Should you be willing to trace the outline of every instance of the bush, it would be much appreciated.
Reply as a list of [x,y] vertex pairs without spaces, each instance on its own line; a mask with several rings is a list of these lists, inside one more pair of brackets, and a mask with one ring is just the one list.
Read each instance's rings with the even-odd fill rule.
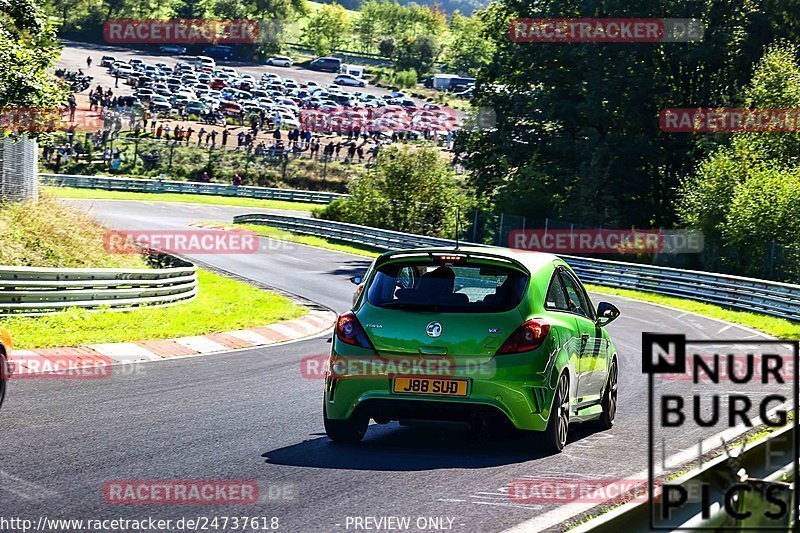
[[408,70],[400,71],[395,74],[394,79],[395,84],[402,88],[411,88],[415,86],[418,82],[418,77],[417,73],[413,68]]
[[437,149],[427,146],[416,148],[392,147],[380,152],[374,172],[361,176],[352,182],[350,189],[351,197],[338,200],[315,212],[315,217],[425,235],[451,238],[454,234],[456,208],[460,207],[463,212],[467,210],[469,202],[458,182],[457,177]]

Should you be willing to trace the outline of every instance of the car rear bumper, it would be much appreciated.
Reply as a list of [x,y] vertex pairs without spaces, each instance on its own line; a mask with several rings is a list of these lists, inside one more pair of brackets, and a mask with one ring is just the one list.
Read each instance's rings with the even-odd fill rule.
[[[488,418],[496,416],[503,418],[517,429],[543,431],[546,427],[555,390],[541,376],[526,376],[520,379],[501,375],[488,379],[465,376],[454,376],[455,379],[467,379],[469,383],[467,396],[455,397],[417,394],[401,394],[392,392],[393,376],[386,375],[366,378],[362,376],[348,377],[327,377],[325,381],[325,396],[327,416],[332,419],[348,419],[357,411],[370,417],[392,420],[411,419],[464,422],[477,418]],[[443,376],[427,376],[439,378]]]

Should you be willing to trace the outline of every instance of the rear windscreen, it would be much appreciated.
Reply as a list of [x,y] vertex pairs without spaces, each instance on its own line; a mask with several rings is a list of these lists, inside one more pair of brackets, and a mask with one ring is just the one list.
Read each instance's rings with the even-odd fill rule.
[[367,290],[367,301],[376,307],[451,312],[501,312],[510,310],[520,304],[529,280],[524,273],[509,267],[479,264],[438,266],[422,262],[405,262],[385,265],[379,268]]

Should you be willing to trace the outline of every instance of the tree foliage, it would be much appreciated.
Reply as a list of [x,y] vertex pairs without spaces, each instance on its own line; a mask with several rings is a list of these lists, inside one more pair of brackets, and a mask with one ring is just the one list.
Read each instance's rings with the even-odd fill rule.
[[[689,175],[697,159],[726,139],[699,139],[691,135],[660,132],[658,118],[660,110],[666,107],[722,106],[739,104],[739,89],[747,83],[764,48],[780,34],[798,38],[798,12],[775,0],[759,0],[689,3],[679,0],[643,0],[634,4],[617,0],[600,0],[590,3],[573,0],[547,0],[535,3],[519,0],[507,0],[489,5],[481,18],[487,26],[483,36],[497,45],[491,63],[480,69],[476,104],[496,111],[497,127],[474,132],[467,141],[470,168],[475,172],[474,184],[481,194],[516,199],[515,191],[530,191],[531,207],[515,204],[516,213],[539,218],[546,214],[591,225],[646,226],[668,226],[675,221],[675,199],[681,176]],[[508,22],[519,17],[543,18],[618,17],[622,14],[627,17],[700,17],[707,29],[702,42],[642,44],[591,43],[526,44],[514,42],[508,37]],[[504,211],[508,206],[500,203],[497,208]]]
[[322,218],[432,236],[453,237],[455,225],[455,211],[458,206],[464,209],[468,201],[459,185],[455,174],[436,148],[423,147],[416,149],[392,147],[380,152],[375,172],[356,178],[350,188],[351,197],[334,201],[316,214]]
[[481,69],[486,67],[490,64],[495,48],[493,41],[485,38],[484,33],[485,27],[480,12],[470,17],[466,17],[457,12],[450,17],[448,25],[450,40],[447,47],[445,61],[447,70],[464,75],[476,75]]
[[[756,276],[770,274],[764,270],[774,252],[773,244],[790,255],[800,253],[800,133],[763,133],[743,132],[731,134],[730,144],[719,148],[702,161],[695,172],[682,183],[678,208],[681,223],[704,232],[707,250],[705,266],[735,271]],[[777,108],[800,109],[800,50],[796,45],[782,44],[771,47],[757,66],[751,82],[744,92],[744,106],[756,109]],[[800,269],[795,256],[794,267],[783,272],[796,282]]]
[[3,67],[0,71],[0,108],[13,106],[24,107],[59,107],[66,100],[66,94],[49,72],[57,57],[59,48],[54,32],[40,3],[36,0],[0,0],[0,63]]
[[312,48],[317,55],[327,55],[336,50],[341,48],[344,43],[349,40],[350,21],[346,10],[337,3],[324,5],[310,17],[307,25],[302,32],[301,41]]

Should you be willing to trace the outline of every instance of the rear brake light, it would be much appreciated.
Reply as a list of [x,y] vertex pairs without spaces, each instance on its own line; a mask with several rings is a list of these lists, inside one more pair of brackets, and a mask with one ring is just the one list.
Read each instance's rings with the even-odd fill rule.
[[354,313],[350,311],[339,316],[336,327],[336,335],[339,340],[345,343],[363,348],[374,349],[372,344]]
[[532,319],[523,323],[505,342],[498,351],[496,355],[520,353],[530,351],[535,349],[542,345],[549,333],[550,329],[550,325],[537,319]]

